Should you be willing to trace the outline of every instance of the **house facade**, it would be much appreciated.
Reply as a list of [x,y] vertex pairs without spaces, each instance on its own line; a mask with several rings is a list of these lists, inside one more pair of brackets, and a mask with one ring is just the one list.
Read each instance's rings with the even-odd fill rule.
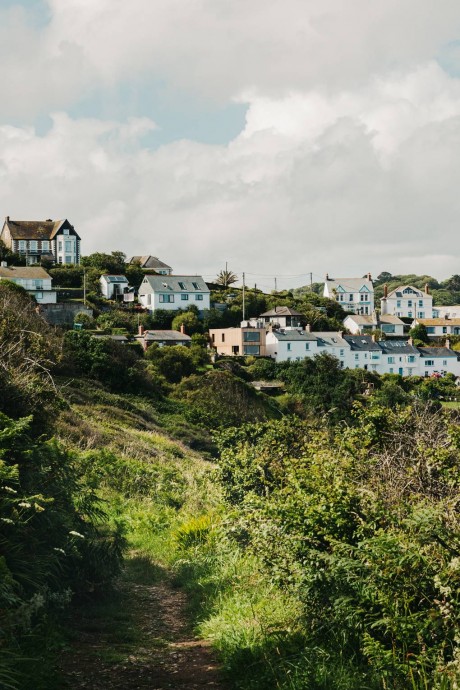
[[257,328],[249,326],[244,326],[239,328],[210,329],[209,333],[212,346],[216,350],[218,354],[230,356],[267,356],[266,341],[266,333],[265,328]]
[[421,324],[425,326],[428,336],[433,338],[444,337],[452,335],[460,335],[460,318],[453,318],[451,319],[446,317],[444,318],[418,319],[414,319],[412,326],[419,324]]
[[74,227],[67,219],[54,221],[50,219],[43,221],[27,221],[13,220],[7,215],[0,234],[0,238],[11,251],[25,257],[27,265],[39,264],[42,259],[48,259],[57,264],[78,264],[80,260],[80,246],[81,240]]
[[297,329],[302,327],[302,320],[306,319],[301,313],[289,307],[283,306],[278,306],[262,314],[258,317],[257,321],[266,325],[271,324],[275,327],[281,329],[289,329],[293,328]]
[[433,300],[432,296],[429,292],[429,287],[427,284],[424,291],[409,285],[404,285],[388,292],[386,284],[384,287],[384,296],[381,300],[381,315],[387,314],[394,315],[398,317],[415,318],[432,318],[433,314]]
[[309,331],[298,329],[281,330],[270,329],[266,334],[266,354],[274,359],[278,362],[291,361],[299,361],[308,357],[313,357],[319,353],[318,346],[318,339]]
[[372,315],[374,311],[374,290],[370,272],[365,278],[338,278],[334,279],[326,275],[323,293],[323,296],[337,301],[344,310],[355,314]]
[[176,345],[189,347],[191,344],[191,337],[185,333],[185,329],[182,327],[180,331],[172,330],[146,330],[141,326],[139,329],[139,334],[135,338],[142,346],[145,351],[153,344],[157,344],[159,347],[172,346]]
[[52,289],[52,278],[42,267],[7,267],[4,261],[0,268],[0,279],[5,280],[9,280],[22,287],[28,292],[28,294],[36,300],[38,304],[54,304],[58,301],[56,291]]
[[210,290],[201,276],[167,275],[146,275],[139,288],[138,294],[139,302],[147,309],[153,312],[158,309],[172,311],[180,309],[186,310],[192,303],[201,311],[210,309]]
[[404,323],[399,317],[389,314],[377,316],[374,311],[373,315],[350,314],[344,319],[343,323],[346,329],[355,335],[360,334],[368,334],[377,329],[389,336],[404,336]]

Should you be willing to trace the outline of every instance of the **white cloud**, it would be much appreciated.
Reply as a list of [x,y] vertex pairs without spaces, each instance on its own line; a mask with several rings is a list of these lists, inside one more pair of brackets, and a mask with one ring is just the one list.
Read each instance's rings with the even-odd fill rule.
[[[246,270],[249,280],[272,288],[271,275],[303,274],[304,278],[284,280],[285,285],[305,283],[305,274],[376,272],[380,270],[430,272],[441,277],[458,271],[460,202],[457,187],[460,170],[460,82],[442,70],[432,57],[456,35],[460,20],[460,5],[454,1],[396,2],[285,0],[266,1],[218,0],[48,0],[52,19],[45,28],[33,28],[18,7],[0,13],[0,78],[4,85],[0,109],[0,201],[5,214],[19,218],[69,217],[81,233],[84,253],[122,249],[128,254],[156,253],[177,270],[215,275],[227,259],[234,271]],[[103,95],[126,80],[144,84],[160,77],[168,88],[190,89],[201,98],[246,102],[248,109],[245,130],[226,146],[211,146],[183,140],[152,150],[145,147],[145,135],[155,136],[155,113],[122,121],[71,117],[72,105],[99,88]],[[53,113],[51,130],[40,136],[31,125],[36,113]]]

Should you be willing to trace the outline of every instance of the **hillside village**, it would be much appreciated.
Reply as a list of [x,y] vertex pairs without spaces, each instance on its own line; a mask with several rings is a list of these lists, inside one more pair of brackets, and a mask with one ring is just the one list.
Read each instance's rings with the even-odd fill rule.
[[[449,373],[460,378],[460,305],[434,305],[428,282],[422,288],[404,283],[391,289],[384,282],[382,298],[377,299],[371,273],[361,277],[336,278],[326,275],[321,295],[313,291],[308,295],[310,312],[298,309],[292,292],[270,293],[271,309],[255,311],[264,302],[262,293],[234,286],[236,275],[228,284],[216,277],[216,283],[206,283],[202,276],[177,275],[169,264],[154,256],[133,256],[129,260],[119,252],[82,257],[80,236],[68,220],[24,221],[14,220],[7,216],[0,233],[1,253],[0,279],[11,281],[24,288],[34,298],[43,317],[52,324],[79,329],[86,328],[96,337],[112,338],[122,343],[139,342],[145,351],[151,344],[190,346],[190,315],[201,322],[201,329],[208,336],[208,346],[218,356],[249,356],[270,358],[276,362],[300,361],[326,352],[336,358],[341,368],[362,369],[380,374],[397,374],[404,376],[441,377]],[[137,320],[137,333],[122,328],[123,323],[107,317],[111,314],[132,314]],[[322,318],[329,311],[335,318]],[[117,271],[113,273],[109,264],[116,265]]]

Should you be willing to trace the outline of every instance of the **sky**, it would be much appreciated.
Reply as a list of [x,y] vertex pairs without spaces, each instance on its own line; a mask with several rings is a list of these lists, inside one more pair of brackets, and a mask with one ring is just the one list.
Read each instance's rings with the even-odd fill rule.
[[198,273],[211,280],[226,265],[251,285],[271,289],[299,286],[325,277],[353,277],[382,272],[430,274],[442,280],[460,270],[460,2],[454,0],[182,0],[0,0],[0,208],[5,216],[25,220],[68,218],[82,237],[82,254],[120,250],[129,255],[158,255],[178,273]]

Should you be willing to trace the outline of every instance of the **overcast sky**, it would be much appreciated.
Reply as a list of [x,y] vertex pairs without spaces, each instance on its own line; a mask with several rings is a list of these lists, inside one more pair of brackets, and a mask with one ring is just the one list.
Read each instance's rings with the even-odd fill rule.
[[82,238],[82,252],[122,250],[127,254],[156,254],[178,273],[199,273],[211,279],[224,265],[264,288],[294,286],[329,275],[351,277],[379,271],[429,273],[442,279],[460,271],[460,1],[451,0],[129,0],[0,0],[0,203],[4,216],[21,219],[69,218]]

